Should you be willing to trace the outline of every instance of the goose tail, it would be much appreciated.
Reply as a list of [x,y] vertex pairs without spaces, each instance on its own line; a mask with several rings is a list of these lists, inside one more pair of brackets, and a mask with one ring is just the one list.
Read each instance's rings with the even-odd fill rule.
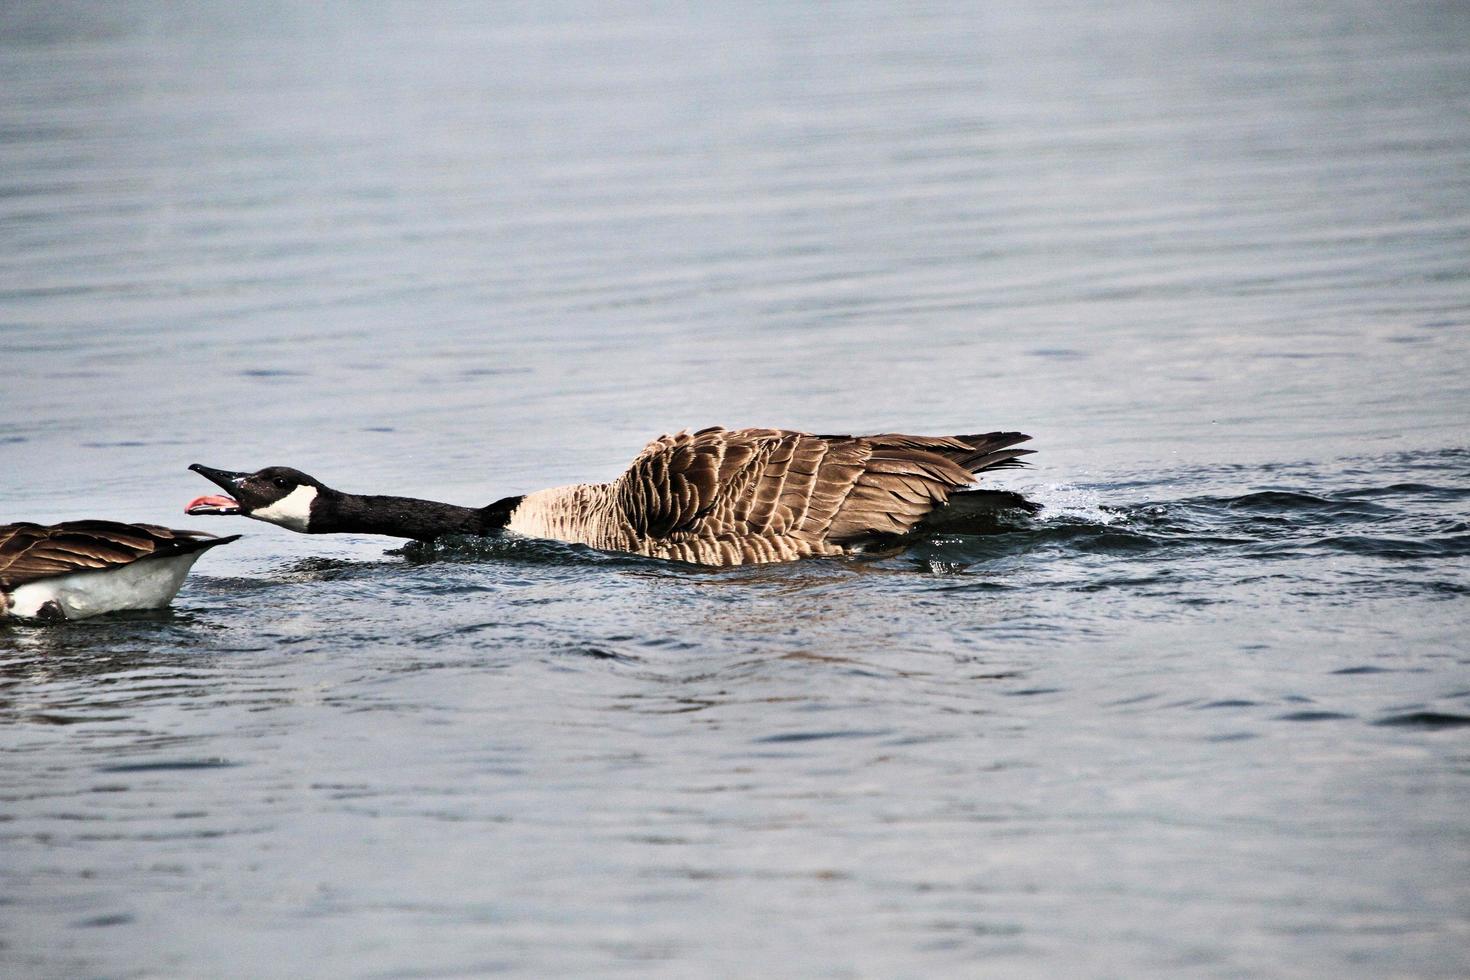
[[956,454],[952,457],[956,463],[972,474],[976,474],[986,471],[1023,467],[1027,465],[1021,457],[1033,454],[1033,450],[1010,448],[1030,439],[1029,435],[1018,432],[993,432],[981,434],[958,435],[953,438],[969,447],[969,451]]

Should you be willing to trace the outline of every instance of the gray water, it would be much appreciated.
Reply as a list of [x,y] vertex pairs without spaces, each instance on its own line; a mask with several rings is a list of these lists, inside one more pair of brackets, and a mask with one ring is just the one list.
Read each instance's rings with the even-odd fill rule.
[[[1470,7],[1454,2],[1117,3],[600,5],[11,3],[0,18],[0,521],[108,517],[247,534],[203,559],[171,610],[46,628],[0,627],[0,972],[8,977],[525,976],[1465,976],[1470,963]],[[340,488],[478,503],[563,482],[611,478],[655,434],[711,424],[940,434],[1017,427],[1034,435],[1034,467],[994,478],[1046,508],[1002,517],[988,534],[930,537],[900,555],[710,572],[526,540],[402,549],[387,539],[304,536],[238,519],[185,518],[181,506],[211,488],[184,467],[295,465]]]

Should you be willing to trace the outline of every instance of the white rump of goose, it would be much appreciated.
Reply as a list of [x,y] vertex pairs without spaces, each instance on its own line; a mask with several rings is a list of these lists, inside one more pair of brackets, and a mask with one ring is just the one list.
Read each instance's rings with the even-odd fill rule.
[[[350,532],[429,540],[449,534],[489,535],[505,532],[705,565],[727,566],[846,554],[906,535],[944,513],[985,472],[1019,466],[1029,450],[1012,448],[1030,437],[1014,431],[950,436],[879,435],[819,435],[776,429],[727,429],[715,427],[659,437],[649,444],[620,477],[608,483],[575,484],[502,499],[486,507],[473,508],[411,498],[343,493],[293,468],[275,466],[249,473],[190,466],[230,494],[200,497],[186,507],[187,514],[243,515],[306,533]],[[1015,506],[1030,507],[1022,498],[1007,494]]]
[[51,620],[77,619],[115,611],[162,608],[171,602],[195,561],[208,549],[239,539],[239,535],[221,537],[202,532],[100,520],[84,520],[45,525],[26,522],[0,525],[0,618]]

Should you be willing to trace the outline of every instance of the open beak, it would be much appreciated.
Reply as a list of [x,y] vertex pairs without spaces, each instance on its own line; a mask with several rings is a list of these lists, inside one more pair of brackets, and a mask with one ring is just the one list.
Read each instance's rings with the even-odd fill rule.
[[[221,495],[208,495],[196,498],[185,507],[185,513],[191,515],[237,515],[242,513],[239,502],[232,497]],[[235,491],[249,474],[219,470],[199,464],[192,464],[189,469],[200,474],[226,491]]]

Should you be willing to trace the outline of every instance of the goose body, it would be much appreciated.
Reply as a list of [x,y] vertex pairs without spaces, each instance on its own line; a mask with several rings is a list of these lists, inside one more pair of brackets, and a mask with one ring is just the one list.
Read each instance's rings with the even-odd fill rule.
[[115,611],[162,608],[171,602],[195,561],[208,549],[238,539],[238,535],[221,537],[201,532],[98,520],[85,520],[46,525],[23,522],[0,526],[0,618],[53,620],[78,619]]
[[191,467],[234,495],[200,497],[185,509],[190,514],[241,514],[307,533],[346,531],[387,534],[426,540],[447,534],[513,533],[698,564],[728,566],[844,554],[909,533],[975,480],[977,473],[1022,465],[1018,459],[1031,451],[1012,448],[1030,437],[1013,431],[942,437],[885,434],[862,436],[817,435],[780,429],[727,429],[717,427],[663,436],[648,444],[620,477],[608,483],[575,484],[504,499],[484,508],[469,508],[407,498],[343,494],[296,470],[275,466],[249,474],[228,472],[197,465]]

